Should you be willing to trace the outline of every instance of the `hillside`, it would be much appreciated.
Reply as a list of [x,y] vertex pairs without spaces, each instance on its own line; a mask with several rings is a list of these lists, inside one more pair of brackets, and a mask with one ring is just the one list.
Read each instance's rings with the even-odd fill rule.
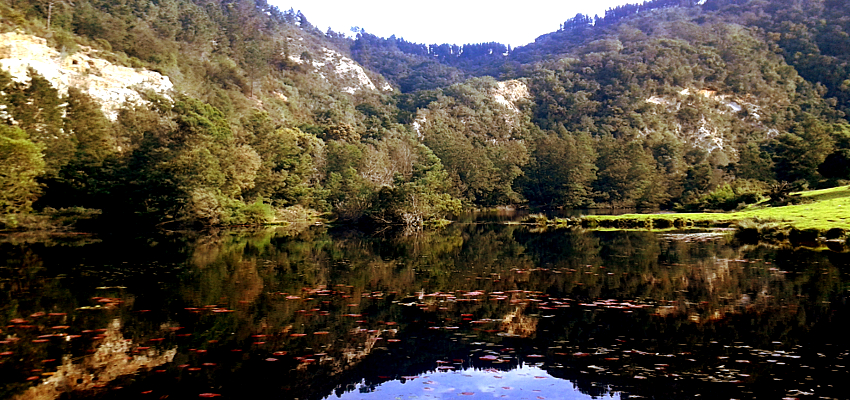
[[332,31],[320,32],[300,11],[282,11],[261,1],[173,0],[155,2],[88,0],[48,3],[1,0],[0,39],[0,107],[0,162],[1,211],[9,228],[31,212],[72,207],[95,209],[118,219],[169,225],[213,225],[281,221],[320,212],[342,220],[415,225],[450,216],[466,207],[513,205],[554,208],[600,206],[672,207],[677,204],[694,207],[720,187],[756,199],[778,181],[800,187],[831,187],[850,180],[850,129],[843,113],[848,110],[847,13],[834,1],[770,1],[712,0],[701,2],[659,0],[611,9],[604,17],[575,16],[531,44],[513,49],[498,43],[424,45],[360,32],[352,39]]

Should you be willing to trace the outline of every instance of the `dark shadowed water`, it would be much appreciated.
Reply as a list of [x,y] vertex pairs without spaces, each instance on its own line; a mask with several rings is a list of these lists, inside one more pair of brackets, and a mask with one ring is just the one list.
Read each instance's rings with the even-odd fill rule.
[[316,227],[297,233],[281,229],[167,234],[143,238],[127,235],[31,240],[8,237],[0,245],[0,398],[195,399],[199,398],[362,399],[471,399],[704,398],[715,399],[848,398],[850,255],[825,251],[738,245],[725,235],[665,235],[647,232],[542,231],[522,225],[456,224],[438,232],[370,234]]

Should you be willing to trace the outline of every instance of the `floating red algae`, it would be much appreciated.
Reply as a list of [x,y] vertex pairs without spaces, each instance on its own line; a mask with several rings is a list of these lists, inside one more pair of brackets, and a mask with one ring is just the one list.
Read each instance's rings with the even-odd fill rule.
[[289,335],[292,337],[301,337],[306,336],[306,334],[300,333],[294,333]]
[[289,352],[285,351],[277,351],[273,353],[273,355],[278,356],[282,356],[287,354]]
[[[48,316],[64,316],[68,314],[64,313],[61,313],[61,312],[59,313],[49,313]],[[38,314],[37,312],[36,314]]]
[[36,380],[40,378],[39,376],[31,376],[26,379],[27,381],[31,381]]
[[479,357],[479,359],[487,361],[494,361],[498,359],[498,357],[493,355],[484,355],[486,356]]
[[276,358],[268,357],[270,358],[266,358],[265,361],[272,362],[278,361],[278,359]]
[[199,394],[199,397],[204,398],[208,398],[219,397],[222,395],[215,393],[203,393]]
[[314,335],[326,335],[330,333],[327,331],[317,331],[319,332],[314,332]]
[[29,322],[29,321],[19,318],[14,318],[16,319],[12,319],[10,322],[14,324],[24,324]]

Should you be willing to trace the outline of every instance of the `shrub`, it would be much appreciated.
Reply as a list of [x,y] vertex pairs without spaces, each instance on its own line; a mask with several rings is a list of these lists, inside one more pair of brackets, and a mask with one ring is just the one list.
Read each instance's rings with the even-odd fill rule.
[[679,207],[682,211],[692,211],[715,210],[731,211],[737,209],[741,209],[750,204],[754,204],[761,201],[766,190],[760,185],[745,180],[732,185],[726,184],[706,194]]

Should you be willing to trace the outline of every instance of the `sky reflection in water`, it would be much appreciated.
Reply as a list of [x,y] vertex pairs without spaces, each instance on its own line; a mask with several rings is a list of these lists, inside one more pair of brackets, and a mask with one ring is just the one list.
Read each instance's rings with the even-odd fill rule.
[[[550,399],[567,399],[576,400],[598,398],[582,393],[569,381],[553,377],[546,371],[534,365],[524,365],[516,369],[508,371],[500,371],[492,369],[470,369],[446,372],[433,371],[425,375],[390,381],[376,386],[361,384],[357,385],[357,390],[348,392],[341,396],[333,395],[327,397],[328,400],[339,398],[347,400],[368,399],[483,399],[505,398]],[[604,398],[619,399],[619,394],[605,395]]]

